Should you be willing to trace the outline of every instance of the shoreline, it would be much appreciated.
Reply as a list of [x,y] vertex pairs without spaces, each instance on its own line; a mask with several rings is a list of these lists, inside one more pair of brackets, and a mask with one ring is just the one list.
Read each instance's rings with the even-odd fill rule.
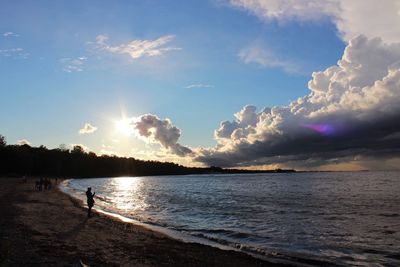
[[[239,249],[226,245],[219,244],[219,243],[182,233],[176,230],[169,229],[158,225],[154,225],[146,223],[121,215],[117,213],[110,212],[96,207],[96,204],[92,209],[92,211],[96,212],[118,221],[119,222],[131,224],[137,227],[141,227],[147,230],[158,233],[174,240],[185,243],[195,243],[212,247],[223,250],[229,250],[247,254],[251,256],[265,260],[261,255],[252,255],[243,251]],[[83,209],[87,210],[83,201],[72,194],[68,192],[67,185],[63,185],[63,183],[71,179],[65,179],[58,184],[56,189],[67,196],[74,199]]]
[[0,198],[1,224],[0,265],[5,266],[38,265],[69,266],[83,263],[92,266],[244,266],[293,266],[293,264],[285,264],[270,262],[253,257],[245,253],[232,250],[224,250],[206,245],[194,243],[187,243],[173,239],[165,234],[148,229],[142,226],[121,221],[95,211],[92,218],[86,219],[86,209],[82,207],[81,202],[61,191],[56,184],[52,190],[40,192],[34,191],[34,184],[31,178],[25,184],[19,178],[0,178],[3,185],[0,191]]
[[[156,224],[150,224],[115,213],[98,208],[95,206],[92,210],[114,220],[117,220],[118,222],[130,224],[136,227],[144,228],[146,230],[157,233],[173,240],[187,244],[193,244],[200,245],[224,251],[231,251],[260,260],[268,265],[265,266],[341,266],[327,259],[321,259],[311,255],[306,255],[295,253],[288,254],[279,252],[261,253],[257,248],[244,250],[233,246],[219,243],[210,239],[193,236],[189,234],[183,233],[177,230],[170,229]],[[87,210],[85,203],[85,201],[76,196],[74,196],[73,191],[67,184],[62,184],[74,179],[83,179],[81,178],[69,178],[67,179],[62,179],[57,186],[57,190],[64,194],[78,203],[82,209]],[[222,176],[226,174],[218,174]],[[229,265],[233,267],[237,265]]]

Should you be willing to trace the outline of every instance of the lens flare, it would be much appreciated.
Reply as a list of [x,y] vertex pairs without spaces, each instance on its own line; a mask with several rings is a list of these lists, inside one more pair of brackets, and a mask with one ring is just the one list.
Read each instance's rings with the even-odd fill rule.
[[307,124],[303,125],[303,127],[311,129],[316,132],[322,135],[330,136],[335,134],[336,133],[336,129],[333,125],[329,124],[322,123],[320,124]]

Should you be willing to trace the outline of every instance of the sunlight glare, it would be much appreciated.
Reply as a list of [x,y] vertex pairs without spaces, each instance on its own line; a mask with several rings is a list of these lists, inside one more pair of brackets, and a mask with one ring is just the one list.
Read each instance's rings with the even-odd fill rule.
[[123,135],[130,136],[133,132],[132,125],[130,120],[126,118],[123,118],[118,121],[116,121],[115,126],[116,129],[118,133],[125,134]]
[[146,198],[143,194],[143,179],[139,177],[119,177],[117,178],[113,178],[111,186],[114,187],[112,197],[112,201],[116,208],[124,210],[129,210],[133,212],[137,210],[141,210],[146,209],[148,205],[146,202]]
[[116,189],[119,191],[135,191],[138,186],[140,179],[132,177],[117,177],[119,178],[114,178]]

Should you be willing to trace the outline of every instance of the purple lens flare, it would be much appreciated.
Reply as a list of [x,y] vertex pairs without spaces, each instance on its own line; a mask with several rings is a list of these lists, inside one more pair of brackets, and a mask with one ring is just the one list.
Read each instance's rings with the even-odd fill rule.
[[331,136],[335,134],[336,132],[336,128],[331,124],[324,123],[321,123],[317,124],[304,124],[303,127],[311,129],[316,132],[322,135]]

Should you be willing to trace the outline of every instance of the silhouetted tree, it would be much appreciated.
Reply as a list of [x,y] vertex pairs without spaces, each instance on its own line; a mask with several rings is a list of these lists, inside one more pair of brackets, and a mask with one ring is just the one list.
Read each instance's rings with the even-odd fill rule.
[[78,145],[75,145],[71,151],[71,153],[82,154],[84,154],[84,150],[82,146]]
[[4,136],[2,135],[0,135],[0,146],[4,146],[2,147],[6,146],[6,140]]
[[[206,168],[186,167],[173,163],[168,162],[146,161],[138,160],[134,158],[129,158],[103,155],[98,157],[94,152],[85,153],[83,146],[75,145],[71,151],[59,148],[55,149],[48,149],[44,146],[36,147],[32,147],[28,145],[7,145],[4,136],[0,135],[0,176],[20,176],[28,174],[34,176],[95,177],[130,176],[161,175],[205,174],[206,173],[252,173],[261,171],[248,171],[244,170],[224,169],[217,167]],[[292,170],[280,170],[278,171],[263,171],[261,172],[288,172]]]

